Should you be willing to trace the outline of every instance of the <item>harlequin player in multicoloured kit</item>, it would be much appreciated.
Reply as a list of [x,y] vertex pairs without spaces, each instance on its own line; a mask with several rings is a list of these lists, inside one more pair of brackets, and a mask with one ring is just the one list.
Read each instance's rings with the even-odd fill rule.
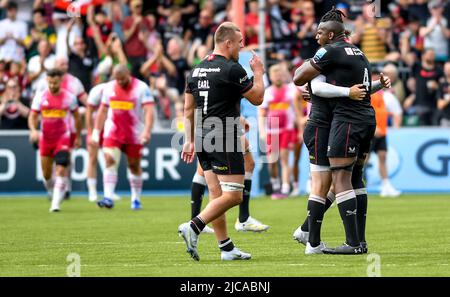
[[[100,105],[104,87],[107,83],[100,83],[91,89],[88,96],[86,112],[85,119],[86,128],[87,132],[86,137],[86,142],[89,155],[89,159],[87,171],[87,184],[89,200],[91,202],[97,202],[97,159],[99,146],[96,146],[89,145],[90,141],[90,137],[92,133],[94,126],[96,114],[97,109]],[[103,144],[103,134],[101,131],[99,139],[99,144],[100,148]]]
[[153,108],[154,100],[148,85],[130,75],[129,69],[124,65],[116,65],[113,71],[114,80],[104,86],[101,103],[91,137],[90,145],[98,147],[100,139],[100,132],[104,127],[103,138],[103,150],[105,157],[106,167],[103,173],[104,181],[104,199],[98,202],[99,207],[113,208],[114,204],[112,199],[118,179],[117,174],[121,151],[127,155],[131,193],[131,209],[136,210],[141,209],[140,196],[143,184],[141,164],[143,145],[147,144],[150,140],[153,123]]
[[[262,139],[267,141],[267,152],[269,156],[271,180],[274,192],[271,199],[282,199],[287,198],[290,193],[290,181],[289,152],[293,150],[294,146],[295,134],[294,124],[300,125],[301,114],[296,114],[298,110],[296,105],[301,95],[300,91],[294,84],[285,82],[285,77],[287,72],[280,63],[270,66],[269,75],[273,84],[266,89],[263,102],[259,109],[260,129],[260,134]],[[281,162],[281,190],[280,185],[278,170],[278,158]]]
[[[68,59],[64,56],[60,56],[55,59],[55,68],[62,72],[61,88],[71,93],[76,96],[79,106],[82,107],[79,111],[81,116],[84,112],[84,106],[87,106],[87,93],[86,93],[82,83],[78,78],[68,73],[69,65]],[[72,146],[76,136],[75,129],[75,125],[72,117],[70,120],[71,142]],[[36,88],[37,92],[41,92],[48,88],[48,83],[46,80],[42,80]],[[70,197],[71,185],[71,180],[69,177],[68,184],[68,188],[65,195],[65,199],[68,199]],[[70,174],[71,169],[69,165],[68,169]]]
[[[91,89],[88,96],[87,103],[85,118],[86,129],[87,131],[86,138],[86,142],[89,156],[89,160],[87,168],[87,178],[88,198],[90,202],[97,202],[97,167],[99,146],[96,146],[89,145],[91,136],[94,126],[97,111],[100,105],[104,87],[106,86],[106,83],[100,83]],[[100,148],[103,144],[103,131],[100,131],[99,144]],[[112,197],[112,200],[120,200],[120,198],[115,192]],[[120,159],[116,161],[119,163]]]
[[[50,210],[52,212],[60,211],[60,204],[67,189],[68,177],[68,167],[70,163],[70,153],[72,146],[70,126],[71,116],[75,119],[76,136],[73,143],[76,148],[79,148],[81,144],[81,133],[82,125],[78,110],[77,98],[69,92],[61,88],[61,84],[63,73],[58,70],[54,69],[47,72],[48,89],[38,93],[33,100],[29,119],[30,137],[30,141],[34,143],[39,142],[39,146],[42,170],[44,179],[44,184],[48,192],[52,194],[52,202]],[[53,168],[53,161],[56,165],[56,177],[54,183],[52,178]],[[39,113],[41,116],[41,134],[38,129]]]

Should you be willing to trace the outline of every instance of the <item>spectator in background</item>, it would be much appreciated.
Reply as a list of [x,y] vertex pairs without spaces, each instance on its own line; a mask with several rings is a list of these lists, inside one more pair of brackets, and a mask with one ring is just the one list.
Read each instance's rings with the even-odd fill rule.
[[26,38],[24,42],[26,49],[26,54],[27,60],[34,56],[38,54],[37,48],[40,40],[44,38],[48,40],[53,47],[56,43],[56,33],[53,27],[48,24],[45,18],[45,12],[43,8],[33,10],[33,25],[31,26],[30,33]]
[[182,20],[182,16],[181,9],[177,7],[173,7],[171,11],[172,11],[169,17],[165,21],[161,23],[159,29],[164,48],[167,48],[167,45],[170,39],[176,37],[182,37],[184,33],[184,29]]
[[[250,0],[248,3],[248,12],[245,16],[245,43],[244,43],[247,47],[252,46],[258,46],[259,18],[259,9],[257,0]],[[269,18],[267,15],[266,24],[266,31],[265,29],[266,37],[266,41],[271,39],[270,22]]]
[[29,95],[26,88],[27,84],[26,76],[25,75],[26,65],[25,61],[19,62],[15,61],[17,62],[11,62],[8,74],[9,80],[12,79],[16,80],[22,92],[21,96],[25,99],[29,99]]
[[429,0],[409,0],[407,8],[409,15],[418,19],[419,19],[422,24],[425,24],[430,15],[429,10],[427,7],[427,1]]
[[406,21],[401,14],[401,10],[400,6],[395,3],[390,3],[388,7],[389,7],[389,13],[388,23],[391,25],[387,29],[387,41],[386,41],[389,52],[400,52],[400,37],[401,33],[405,31],[406,25]]
[[344,2],[341,2],[336,5],[336,9],[337,9],[344,13],[345,16],[348,16],[343,18],[344,26],[347,31],[350,32],[350,36],[355,30],[355,27],[354,20],[350,19],[349,16],[350,15],[349,8],[350,8],[348,3]]
[[95,30],[95,39],[99,53],[100,60],[98,64],[95,72],[96,78],[95,77],[96,82],[104,82],[109,81],[112,74],[112,70],[114,66],[118,64],[127,65],[130,70],[132,65],[129,63],[123,47],[121,42],[117,35],[114,33],[111,34],[105,44],[101,39],[98,30]]
[[179,38],[175,37],[175,38],[170,39],[166,50],[168,57],[162,56],[161,63],[162,67],[167,74],[168,85],[178,90],[179,94],[183,94],[185,86],[185,80],[186,72],[190,70],[189,66],[186,60],[182,55],[183,47],[183,41]]
[[167,81],[167,76],[164,74],[159,74],[161,75],[151,77],[150,85],[154,91],[153,94],[157,103],[157,112],[159,123],[162,127],[167,128],[171,128],[171,121],[175,116],[175,109],[174,107],[177,102],[180,101],[179,92],[177,89],[169,87]]
[[112,24],[106,14],[101,8],[100,6],[97,7],[91,6],[87,8],[87,14],[86,19],[89,26],[86,31],[86,34],[88,38],[88,51],[98,55],[98,50],[97,52],[96,44],[94,38],[94,30],[98,30],[98,32],[103,42],[105,43],[112,31]]
[[11,79],[7,82],[5,91],[1,97],[0,104],[0,129],[27,129],[27,120],[30,110],[28,106],[26,106],[25,100],[22,99],[20,95],[21,93],[20,87],[18,83],[15,79]]
[[198,42],[194,43],[189,50],[187,59],[188,65],[192,68],[199,64],[208,54],[210,50],[207,46],[203,45]]
[[[380,197],[396,197],[402,193],[395,189],[392,185],[389,180],[388,170],[386,162],[387,160],[387,151],[388,147],[387,143],[388,123],[389,116],[393,116],[394,127],[399,127],[402,121],[402,109],[397,99],[389,91],[381,90],[371,95],[371,103],[375,111],[376,119],[376,129],[374,137],[372,141],[371,150],[378,155],[379,165],[379,171],[382,182],[381,185],[381,190]],[[379,73],[373,70],[372,80],[377,80],[380,78]]]
[[417,116],[419,125],[428,126],[435,124],[438,90],[439,86],[438,82],[442,74],[442,70],[436,65],[435,58],[435,54],[433,49],[426,49],[422,56],[421,63],[416,64],[413,69],[413,74],[416,86],[415,85],[416,91],[415,95],[405,100],[403,105],[408,114],[412,114]]
[[53,15],[53,22],[57,37],[55,49],[55,55],[59,57],[60,56],[64,56],[68,57],[67,39],[67,35],[69,35],[69,44],[72,46],[76,37],[82,37],[82,25],[78,19],[75,25],[71,29],[69,34],[68,29],[70,19],[66,13],[58,13],[54,12]]
[[46,75],[45,74],[46,70],[54,68],[55,62],[55,55],[51,53],[51,45],[47,39],[42,39],[38,45],[38,55],[34,56],[29,60],[27,68],[28,72],[28,79],[31,84],[31,88],[33,93],[35,91],[37,86],[41,80],[45,80]]
[[145,62],[147,55],[147,50],[144,43],[139,36],[139,32],[147,32],[151,30],[151,25],[148,19],[143,17],[142,13],[142,9],[143,5],[142,0],[131,0],[130,3],[131,15],[125,18],[123,25],[123,29],[125,40],[125,51],[129,62],[131,66],[131,71],[132,75],[141,79],[140,70],[141,65]]
[[384,90],[392,92],[399,102],[402,103],[405,99],[406,95],[403,83],[399,78],[398,75],[398,69],[394,64],[390,63],[388,63],[383,67],[383,71],[382,72],[390,79],[391,83],[391,88],[388,90]]
[[140,72],[143,77],[148,78],[149,76],[158,74],[159,76],[159,71],[161,67],[161,59],[163,58],[163,54],[164,50],[162,45],[159,41],[152,45],[148,39],[146,43],[147,48],[153,47],[152,48],[152,49],[149,53],[147,61],[143,63],[140,69]]
[[193,28],[187,31],[185,35],[185,41],[192,40],[193,45],[198,42],[205,45],[211,50],[213,46],[213,35],[216,27],[213,21],[213,11],[207,9],[203,9],[200,13],[198,21],[194,24]]
[[143,77],[148,77],[149,73],[154,73],[158,72],[158,63],[160,58],[160,54],[161,54],[163,50],[160,36],[156,29],[156,19],[154,15],[148,14],[146,17],[149,21],[151,25],[150,31],[139,32],[139,37],[142,41],[147,49],[147,53],[146,62],[142,64],[140,68],[140,72]]
[[283,19],[280,4],[280,0],[268,0],[268,12],[270,24],[271,39],[273,43],[270,55],[273,58],[280,60],[291,59],[291,52],[292,32],[289,25],[287,21]]
[[175,7],[179,8],[181,14],[182,22],[182,27],[187,28],[191,27],[195,21],[198,15],[198,6],[199,0],[159,0],[159,4],[157,7],[157,12],[161,17],[161,19],[167,19],[172,15],[173,11],[172,9]]
[[363,12],[361,16],[359,16],[355,23],[356,28],[354,33],[351,37],[353,44],[360,44],[361,49],[365,54],[370,63],[382,62],[385,58],[387,54],[386,48],[387,34],[387,29],[389,25],[386,21],[386,19],[375,18],[373,11],[373,5],[366,3],[363,7]]
[[291,16],[293,21],[291,28],[293,32],[296,32],[296,36],[300,43],[300,54],[303,59],[308,59],[313,57],[318,47],[318,44],[315,38],[318,25],[315,16],[314,3],[311,1],[303,1],[301,5],[301,9],[294,9]]
[[24,50],[24,41],[27,35],[27,27],[26,23],[17,19],[17,13],[18,7],[16,2],[10,1],[7,5],[7,18],[1,21],[0,22],[0,57],[8,61],[21,61],[25,57]]
[[400,36],[400,50],[402,59],[408,66],[412,67],[417,60],[424,48],[424,38],[419,34],[420,28],[420,19],[413,16],[411,16],[408,24],[404,32]]
[[450,31],[447,27],[448,23],[447,19],[443,16],[444,8],[444,4],[439,0],[431,0],[428,4],[431,16],[427,21],[427,26],[420,29],[420,36],[424,38],[424,44],[425,48],[432,48],[435,53],[435,57],[436,61],[443,62],[447,61],[449,56],[448,49],[448,38],[450,38]]
[[3,59],[0,58],[0,95],[4,92],[6,88],[6,84],[9,78],[8,76],[7,69],[7,62]]
[[439,98],[437,104],[438,110],[442,111],[441,112],[440,126],[445,127],[450,127],[450,62],[446,62],[444,65],[444,74],[445,76],[441,78],[440,83],[439,94]]
[[92,72],[94,68],[94,58],[87,50],[87,45],[82,37],[76,37],[74,42],[73,51],[69,43],[69,36],[72,28],[75,22],[75,19],[73,19],[69,22],[68,29],[68,33],[66,41],[68,50],[69,67],[68,72],[76,77],[81,81],[83,85],[85,90],[90,90],[92,83]]

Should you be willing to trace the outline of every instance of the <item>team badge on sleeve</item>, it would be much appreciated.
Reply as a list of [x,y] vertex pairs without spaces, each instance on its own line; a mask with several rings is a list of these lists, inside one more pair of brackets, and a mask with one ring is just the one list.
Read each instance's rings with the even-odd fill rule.
[[327,53],[327,50],[324,48],[322,48],[318,50],[313,58],[314,62],[319,62],[322,57]]

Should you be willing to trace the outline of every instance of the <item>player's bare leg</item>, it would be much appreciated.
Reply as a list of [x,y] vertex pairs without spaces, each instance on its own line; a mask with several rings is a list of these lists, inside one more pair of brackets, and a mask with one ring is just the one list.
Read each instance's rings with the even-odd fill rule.
[[284,199],[288,197],[290,190],[290,186],[289,182],[290,178],[289,157],[289,152],[291,152],[287,149],[281,149],[280,152],[281,174],[282,183],[281,187],[281,191],[280,194],[276,193],[272,195],[272,199]]
[[[68,166],[70,162],[70,153],[67,151],[59,151],[55,156],[54,160],[56,164],[55,169],[55,176],[56,174],[51,206],[50,209],[51,212],[56,212],[60,211],[60,205],[62,201],[67,190],[68,170]],[[47,162],[45,170],[49,170],[48,167],[50,167],[50,159],[48,159],[44,162]]]
[[268,165],[270,180],[272,187],[272,192],[275,193],[279,192],[281,187],[281,182],[279,177],[278,160],[272,160],[273,153],[269,153],[271,154],[269,157],[269,161],[271,161]]
[[140,163],[142,158],[128,157],[129,179],[131,191],[131,208],[134,210],[138,210],[142,209],[140,197],[141,195],[143,184],[142,175],[142,171]]
[[120,149],[116,147],[104,147],[103,152],[104,150],[105,164],[105,169],[103,173],[103,182],[104,196],[103,200],[97,202],[98,206],[102,208],[105,207],[109,209],[113,207],[114,205],[112,198],[115,192],[115,188],[118,180],[118,172],[117,174],[121,153]]
[[401,193],[401,192],[394,188],[390,182],[389,180],[387,166],[386,162],[387,160],[387,151],[385,150],[380,150],[377,152],[379,163],[379,173],[381,178],[382,184],[380,196],[383,197],[394,197],[392,198],[398,197]]
[[50,200],[52,199],[53,195],[54,183],[55,181],[53,177],[53,159],[52,157],[40,156],[42,173],[43,175],[43,182],[44,186],[47,191]]
[[255,166],[255,162],[249,148],[249,144],[248,139],[244,136],[242,136],[243,140],[244,154],[244,160],[245,176],[244,183],[243,200],[239,207],[239,216],[235,224],[235,229],[238,231],[245,231],[260,232],[268,230],[269,226],[262,223],[251,216],[250,215],[250,207],[249,209],[251,191],[252,183],[252,177]]
[[88,145],[87,150],[88,148],[89,159],[87,169],[87,185],[89,197],[89,201],[92,202],[96,202],[97,200],[97,170],[98,154],[99,148],[97,147],[92,146]]

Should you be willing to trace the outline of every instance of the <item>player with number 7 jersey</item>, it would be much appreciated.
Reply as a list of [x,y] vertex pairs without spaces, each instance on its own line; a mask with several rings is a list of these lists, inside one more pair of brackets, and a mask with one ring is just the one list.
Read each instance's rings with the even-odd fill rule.
[[225,22],[219,26],[214,35],[215,47],[213,52],[191,71],[187,79],[184,113],[186,134],[183,146],[182,156],[183,160],[189,163],[194,160],[194,149],[205,175],[209,190],[210,201],[204,210],[190,221],[180,225],[178,229],[179,234],[185,241],[188,252],[195,261],[200,259],[197,248],[198,237],[208,223],[212,222],[214,230],[221,254],[221,260],[246,260],[251,258],[250,254],[243,252],[236,248],[228,236],[226,223],[225,212],[232,207],[241,203],[244,189],[244,165],[243,150],[240,139],[242,132],[240,117],[240,101],[243,96],[255,105],[261,105],[264,93],[264,85],[263,81],[264,65],[254,52],[250,64],[254,76],[253,80],[249,79],[246,72],[238,62],[239,58],[239,52],[243,47],[243,37],[238,26],[230,22]]

